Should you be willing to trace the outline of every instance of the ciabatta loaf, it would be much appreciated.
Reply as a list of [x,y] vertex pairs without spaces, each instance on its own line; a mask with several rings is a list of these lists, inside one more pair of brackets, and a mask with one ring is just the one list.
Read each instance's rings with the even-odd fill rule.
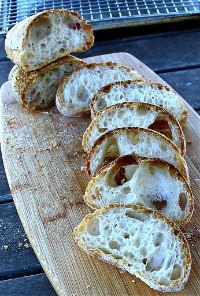
[[85,192],[84,199],[89,206],[94,209],[100,208],[110,204],[138,204],[149,208],[153,208],[179,225],[183,225],[189,222],[192,216],[193,210],[193,205],[194,201],[191,189],[179,171],[175,167],[164,161],[157,159],[152,159],[141,157],[134,155],[127,155],[117,159],[109,164],[103,167],[89,182]]
[[14,63],[22,68],[26,71],[31,71],[39,68],[57,59],[68,55],[74,52],[84,52],[92,46],[94,41],[93,32],[90,25],[76,12],[59,9],[52,9],[34,15],[27,18],[15,25],[7,34],[5,42],[5,48],[7,55]]
[[58,89],[56,101],[57,107],[62,114],[66,116],[81,116],[84,112],[89,111],[89,105],[91,100],[101,87],[107,84],[112,82],[117,81],[128,79],[142,79],[142,77],[138,74],[136,70],[111,62],[95,64],[97,63],[88,64],[78,70],[74,71],[67,75],[60,84]]
[[11,84],[14,93],[17,99],[22,106],[27,109],[33,111],[38,111],[45,110],[55,102],[56,94],[58,86],[60,81],[65,75],[71,71],[82,67],[85,63],[79,59],[71,56],[67,56],[59,59],[39,69],[34,71],[26,72],[21,68],[15,65],[12,69],[9,75],[9,80]]
[[96,95],[92,100],[90,105],[92,118],[96,116],[98,112],[111,105],[124,102],[142,102],[161,106],[171,112],[174,116],[180,123],[183,127],[185,125],[187,117],[187,110],[182,99],[180,97],[175,91],[167,86],[157,83],[150,81],[124,81],[111,84],[102,88]]
[[174,142],[180,150],[181,154],[184,155],[185,153],[185,140],[183,132],[181,127],[178,121],[174,118],[172,114],[161,107],[145,103],[131,103],[121,103],[107,107],[94,118],[89,126],[85,132],[83,136],[83,148],[87,153],[91,149],[97,139],[107,132],[117,128],[128,127],[138,127],[147,128],[158,131],[164,134]]
[[151,158],[158,158],[162,160],[166,161],[173,165],[182,173],[185,178],[189,181],[189,177],[188,172],[187,165],[184,159],[181,155],[179,150],[175,144],[165,136],[159,133],[152,130],[141,128],[133,128],[119,128],[106,133],[97,140],[92,148],[89,153],[87,159],[87,170],[88,174],[93,176],[105,163],[115,159],[121,156],[134,153],[139,156]]
[[159,213],[150,209],[146,209],[141,206],[131,205],[112,205],[96,210],[94,213],[88,214],[74,230],[74,237],[80,248],[89,255],[95,256],[102,260],[106,261],[134,275],[140,279],[150,287],[157,290],[165,292],[179,291],[183,288],[189,277],[191,266],[191,257],[189,247],[186,239],[176,224],[169,220]]

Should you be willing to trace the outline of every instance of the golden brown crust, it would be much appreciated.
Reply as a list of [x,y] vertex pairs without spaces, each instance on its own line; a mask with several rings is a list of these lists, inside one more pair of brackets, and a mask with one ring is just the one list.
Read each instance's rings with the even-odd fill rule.
[[[127,87],[132,83],[140,83],[144,81],[142,80],[139,79],[135,80],[129,80],[118,82],[111,83],[101,88],[91,101],[90,106],[91,111],[94,116],[97,116],[99,112],[100,114],[102,111],[97,112],[94,107],[95,102],[98,100],[99,96],[103,93],[109,93],[109,92],[114,85],[121,85],[125,87]],[[160,90],[164,90],[168,92],[172,92],[176,95],[177,95],[176,91],[169,87],[160,83],[154,82],[149,80],[145,80],[145,83],[159,88]],[[179,122],[181,126],[185,127],[187,118],[188,111],[185,106],[185,109]],[[184,103],[182,99],[180,97],[180,103],[184,105]]]
[[44,75],[48,72],[60,66],[65,64],[72,65],[76,64],[82,67],[85,63],[81,60],[72,56],[68,56],[66,57],[60,58],[57,60],[39,69],[28,72],[26,72],[22,69],[18,67],[18,73],[16,77],[16,81],[15,84],[18,90],[18,91],[20,98],[20,102],[23,108],[24,108],[30,111],[35,111],[37,112],[45,110],[53,105],[56,102],[51,102],[49,105],[44,108],[37,106],[33,108],[27,105],[26,98],[26,96],[27,92],[32,84],[40,77]]
[[[166,285],[160,283],[147,276],[140,272],[140,279],[146,279],[151,287],[158,290],[163,291],[175,291],[178,284],[184,284],[187,280],[189,276],[192,261],[189,246],[187,241],[184,235],[176,224],[169,219],[164,216],[153,209],[145,208],[139,205],[112,204],[100,209],[94,210],[96,211],[85,216],[79,225],[74,229],[73,234],[75,240],[78,244],[84,251],[90,255],[95,256],[102,260],[105,260],[105,254],[100,250],[95,249],[91,248],[87,248],[87,246],[80,243],[78,236],[79,232],[82,232],[87,225],[88,221],[97,216],[103,214],[107,212],[113,208],[123,208],[127,209],[130,208],[143,214],[153,216],[157,219],[161,220],[169,226],[173,231],[175,236],[180,240],[182,244],[185,261],[185,265],[184,276],[181,283],[179,279],[174,281],[170,285],[170,287]],[[116,259],[106,261],[120,268],[124,268],[119,264]]]
[[[87,148],[86,148],[88,140],[93,128],[96,124],[97,121],[105,114],[110,112],[114,110],[117,110],[123,107],[130,108],[128,109],[133,109],[137,107],[142,109],[145,110],[152,110],[157,112],[164,117],[163,120],[168,120],[175,126],[176,126],[178,132],[180,147],[177,148],[179,148],[182,155],[184,155],[186,151],[184,134],[183,133],[182,129],[179,123],[176,119],[170,112],[163,108],[159,106],[140,102],[123,102],[125,103],[120,103],[113,105],[107,107],[97,114],[98,115],[94,118],[84,134],[82,144],[84,151],[87,151]],[[149,129],[155,130],[154,129],[154,128],[149,127]],[[159,127],[159,122],[157,125],[158,129]],[[155,131],[159,131],[156,128]]]
[[[90,190],[89,184],[92,182],[92,179],[94,180],[99,177],[103,175],[106,170],[110,170],[116,166],[118,168],[128,165],[138,165],[145,162],[147,163],[151,163],[152,166],[166,169],[172,177],[174,177],[184,184],[189,194],[189,204],[190,204],[188,216],[183,220],[181,221],[177,221],[178,226],[182,226],[188,223],[191,219],[193,214],[194,206],[194,197],[191,188],[186,179],[180,171],[175,167],[171,164],[164,160],[163,160],[156,158],[152,158],[142,157],[135,154],[132,154],[128,155],[122,156],[111,162],[105,165],[96,173],[90,181],[86,190],[85,194],[87,195],[87,191]],[[91,183],[91,187],[92,185],[94,183]],[[85,200],[85,195],[84,198]]]
[[110,137],[112,137],[112,135],[120,134],[124,132],[128,134],[129,133],[131,133],[138,134],[142,132],[147,134],[151,135],[151,134],[159,139],[161,139],[173,148],[176,152],[180,154],[180,158],[183,160],[181,164],[181,171],[187,181],[189,180],[189,175],[184,164],[184,160],[181,155],[178,147],[169,139],[165,136],[159,133],[149,129],[147,129],[136,127],[138,128],[133,127],[127,128],[119,128],[108,132],[99,138],[95,143],[89,152],[89,153],[86,160],[86,168],[88,175],[91,175],[90,166],[90,161],[92,157],[95,152],[97,146],[98,146],[106,139]]

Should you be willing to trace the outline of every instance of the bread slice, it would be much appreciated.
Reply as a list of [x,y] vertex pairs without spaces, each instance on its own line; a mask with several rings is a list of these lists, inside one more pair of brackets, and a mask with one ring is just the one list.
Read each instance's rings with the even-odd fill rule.
[[68,55],[74,52],[84,52],[92,46],[94,41],[93,32],[91,26],[76,12],[60,9],[52,9],[34,15],[27,18],[15,25],[7,34],[5,42],[5,49],[9,58],[17,65],[21,67],[25,71],[31,71],[40,68],[49,63],[57,59]]
[[85,63],[79,59],[72,56],[68,56],[59,59],[39,69],[34,71],[26,72],[17,66],[15,65],[11,70],[9,76],[9,80],[16,98],[23,107],[29,110],[34,111],[41,111],[46,109],[55,103],[56,94],[59,82],[69,72],[76,69],[82,67]]
[[192,216],[193,212],[194,201],[191,189],[179,171],[173,166],[166,162],[156,158],[151,159],[134,155],[126,155],[115,160],[101,169],[89,182],[84,195],[84,200],[91,208],[95,209],[103,207],[110,204],[138,204],[149,208],[153,208],[179,225],[183,225],[189,222]]
[[117,82],[106,86],[99,90],[95,97],[92,100],[90,105],[92,118],[96,116],[98,112],[111,105],[124,102],[142,102],[161,106],[171,112],[183,127],[186,123],[187,115],[188,112],[185,106],[183,101],[177,93],[172,89],[167,86],[157,83],[150,81],[130,81]]
[[152,130],[141,128],[137,128],[133,127],[131,128],[119,128],[106,133],[97,140],[88,155],[86,165],[87,163],[87,170],[88,174],[93,176],[105,163],[115,159],[121,156],[134,153],[139,156],[151,158],[158,158],[162,160],[166,161],[173,165],[182,173],[185,178],[189,181],[189,176],[186,162],[179,152],[179,150],[175,144],[165,136],[159,133]]
[[85,132],[83,136],[83,148],[87,153],[91,149],[97,139],[107,132],[117,128],[128,127],[138,127],[147,128],[158,131],[165,135],[173,141],[177,146],[180,150],[181,154],[184,155],[186,148],[184,135],[181,127],[178,121],[171,114],[171,113],[165,110],[161,107],[149,104],[143,103],[131,103],[121,103],[107,107],[95,117],[92,121],[90,125]]
[[60,84],[58,89],[56,101],[57,107],[62,114],[66,116],[80,116],[85,112],[89,111],[89,105],[91,100],[101,87],[115,81],[118,81],[128,79],[142,79],[142,77],[138,74],[136,70],[117,64],[117,63],[108,62],[106,63],[96,63],[88,64],[83,67],[82,68],[72,72],[66,76]]
[[185,237],[176,224],[166,218],[161,214],[151,209],[146,209],[141,206],[135,205],[111,205],[104,208],[98,209],[94,213],[88,214],[74,230],[74,236],[75,240],[81,249],[88,254],[110,263],[136,276],[153,289],[165,292],[179,291],[183,288],[189,277],[191,266],[191,257],[189,247]]

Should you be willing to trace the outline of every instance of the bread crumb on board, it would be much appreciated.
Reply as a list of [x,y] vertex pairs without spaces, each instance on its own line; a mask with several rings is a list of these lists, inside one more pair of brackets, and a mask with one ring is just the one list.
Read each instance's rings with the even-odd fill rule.
[[134,283],[137,281],[133,280],[130,282]]
[[81,166],[81,172],[86,172],[86,167],[85,166]]

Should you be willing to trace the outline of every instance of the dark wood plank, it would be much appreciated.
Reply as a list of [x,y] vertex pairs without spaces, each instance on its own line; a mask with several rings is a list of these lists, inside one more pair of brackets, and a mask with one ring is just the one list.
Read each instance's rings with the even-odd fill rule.
[[[171,32],[167,32],[156,34],[150,34],[139,36],[135,36],[134,27],[131,32],[129,29],[129,35],[125,37],[119,33],[109,33],[109,38],[103,40],[97,36],[95,44],[91,49],[84,53],[79,55],[81,57],[86,57],[103,54],[122,51],[127,52],[135,56],[155,71],[164,71],[182,69],[184,68],[200,66],[199,56],[200,48],[200,30],[194,29],[194,30]],[[4,46],[4,42],[3,37],[0,37],[0,60],[7,58],[3,48]],[[105,31],[105,39],[107,34]],[[118,38],[115,38],[117,34]]]
[[124,38],[118,35],[119,37],[114,39],[102,40],[103,41],[96,40],[94,46],[89,50],[83,54],[78,55],[81,57],[87,57],[95,55],[105,54],[110,53],[123,51],[132,54],[144,63],[154,71],[158,72],[163,71],[167,72],[168,71],[199,66],[200,66],[199,54],[200,50],[200,31],[176,32],[172,33],[152,34],[145,36],[134,36],[134,28],[133,31],[133,36]]
[[198,69],[195,69],[180,71],[173,72],[161,74],[160,75],[163,79],[179,93],[195,110],[200,110],[200,91],[199,82],[200,72],[200,68],[196,68]]
[[42,272],[41,266],[34,253],[32,249],[25,233],[22,226],[15,208],[14,203],[7,204],[1,204],[0,207],[0,263],[0,280],[7,279],[24,275],[37,273]]
[[4,49],[5,39],[3,35],[0,35],[0,61],[3,60],[5,60],[7,58],[6,53]]
[[10,191],[6,176],[3,164],[1,150],[0,151],[0,203],[2,203],[4,201],[8,202],[13,200],[12,199],[12,198],[10,194]]
[[45,274],[39,274],[37,275],[27,276],[25,277],[2,281],[0,283],[0,295],[3,296],[26,296],[24,295],[37,296],[39,295],[44,296],[55,296],[57,295]]
[[9,203],[13,201],[12,195],[9,193],[10,194],[0,195],[0,204],[7,203]]
[[0,62],[0,86],[5,82],[8,80],[8,76],[10,71],[14,64],[10,61],[2,61],[4,62]]

